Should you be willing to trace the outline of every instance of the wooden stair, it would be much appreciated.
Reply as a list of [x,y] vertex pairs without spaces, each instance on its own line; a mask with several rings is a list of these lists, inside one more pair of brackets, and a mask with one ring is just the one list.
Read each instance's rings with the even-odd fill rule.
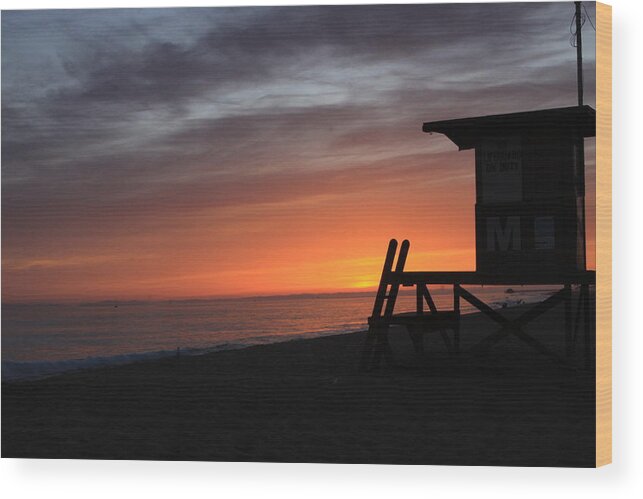
[[[393,364],[393,355],[388,338],[390,325],[402,325],[407,329],[417,353],[423,352],[423,334],[432,331],[439,331],[450,353],[459,352],[459,323],[460,315],[458,299],[454,299],[454,310],[446,311],[438,311],[426,284],[417,284],[416,301],[416,311],[398,314],[393,314],[410,246],[408,239],[403,241],[393,270],[398,244],[396,239],[390,239],[372,314],[368,320],[369,327],[361,357],[360,370],[372,370],[380,367],[383,357],[388,365]],[[447,334],[449,328],[455,332],[452,340]],[[429,308],[428,313],[423,310],[425,300]]]

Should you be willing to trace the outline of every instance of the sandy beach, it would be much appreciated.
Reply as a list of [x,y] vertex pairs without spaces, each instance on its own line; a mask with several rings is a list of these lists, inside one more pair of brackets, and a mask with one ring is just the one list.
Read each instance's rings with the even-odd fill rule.
[[[478,313],[462,318],[462,354],[449,357],[439,335],[427,336],[425,355],[414,354],[408,335],[402,329],[390,332],[396,364],[368,374],[357,370],[364,332],[266,345],[199,356],[166,359],[71,373],[38,380],[2,383],[2,457],[50,458],[308,462],[589,467],[594,466],[594,373],[564,366],[537,353],[511,336],[483,356],[473,356],[465,351],[497,327]],[[531,324],[526,331],[559,352],[563,352],[562,307],[558,307]],[[521,313],[522,306],[502,311],[509,316]],[[581,367],[580,342],[574,364]]]

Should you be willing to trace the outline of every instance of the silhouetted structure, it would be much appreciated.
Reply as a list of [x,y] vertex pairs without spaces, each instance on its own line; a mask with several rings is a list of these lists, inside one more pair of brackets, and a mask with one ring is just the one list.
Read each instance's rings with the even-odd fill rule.
[[[404,272],[410,242],[404,240],[394,269],[397,241],[390,242],[362,357],[362,368],[378,366],[383,355],[390,360],[392,355],[387,338],[389,326],[405,325],[417,351],[422,351],[422,333],[440,331],[450,353],[459,353],[460,299],[464,299],[501,326],[498,332],[482,341],[474,350],[485,350],[511,333],[538,351],[564,362],[564,358],[525,332],[522,327],[560,302],[565,306],[566,356],[573,355],[581,319],[584,324],[585,361],[588,368],[593,362],[591,305],[589,286],[595,283],[595,272],[586,270],[585,201],[583,139],[595,135],[595,112],[589,105],[424,123],[423,131],[444,133],[462,150],[475,148],[476,189],[476,272]],[[510,321],[465,289],[462,285],[561,285],[562,289],[527,311],[516,320]],[[399,286],[416,286],[417,310],[409,314],[393,314]],[[429,285],[453,285],[453,310],[438,311],[430,294]],[[572,320],[572,288],[574,284],[581,285],[575,321]],[[430,309],[424,312],[425,301]],[[454,331],[450,338],[446,330]]]
[[513,275],[524,277],[531,273],[557,275],[585,270],[585,204],[584,171],[576,167],[578,138],[595,137],[595,112],[590,106],[582,106],[424,123],[423,131],[443,133],[462,150],[475,148],[476,195],[476,271],[491,275]]

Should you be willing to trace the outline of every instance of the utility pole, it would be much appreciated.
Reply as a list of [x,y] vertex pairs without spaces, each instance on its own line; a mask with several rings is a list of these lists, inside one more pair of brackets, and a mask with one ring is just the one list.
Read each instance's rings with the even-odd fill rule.
[[[576,171],[578,190],[582,200],[582,212],[579,229],[582,240],[582,246],[580,258],[583,270],[586,270],[586,251],[585,188],[585,169],[584,146],[584,139],[580,133],[576,143]],[[583,82],[582,59],[582,37],[581,33],[582,25],[581,2],[576,0],[575,5],[575,24],[576,28],[575,32],[576,38],[577,60],[577,78],[578,100],[578,107],[583,106]]]
[[582,39],[581,30],[582,26],[581,17],[581,1],[575,1],[575,18],[576,28],[575,32],[576,38],[577,60],[577,74],[578,96],[578,105],[583,106],[583,82],[582,59]]

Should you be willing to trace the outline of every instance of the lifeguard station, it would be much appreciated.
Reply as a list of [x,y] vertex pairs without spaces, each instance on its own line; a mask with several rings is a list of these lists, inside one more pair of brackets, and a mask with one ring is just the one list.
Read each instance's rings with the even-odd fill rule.
[[[595,112],[590,106],[579,106],[423,123],[423,132],[444,134],[462,150],[475,149],[476,205],[475,209],[476,271],[408,272],[404,270],[410,243],[403,240],[398,252],[398,241],[390,240],[362,357],[362,368],[378,367],[383,357],[391,362],[392,354],[388,339],[390,325],[406,326],[417,351],[422,351],[424,333],[438,331],[450,352],[460,352],[460,300],[464,299],[500,326],[498,332],[482,340],[473,350],[486,350],[508,335],[514,335],[539,352],[565,362],[564,358],[523,330],[524,326],[559,303],[565,306],[565,356],[573,355],[581,317],[584,324],[585,363],[590,367],[592,358],[592,307],[589,286],[595,284],[595,272],[586,270],[585,201],[583,139],[595,136]],[[509,320],[466,289],[465,285],[559,285],[562,289],[513,320]],[[416,310],[412,313],[395,314],[394,310],[400,286],[414,286],[416,290]],[[453,289],[453,308],[445,311],[438,310],[430,293],[430,285],[451,285]],[[579,297],[574,321],[572,317],[572,285],[579,285]]]
[[[575,2],[576,39],[578,106],[429,122],[423,124],[423,132],[444,134],[461,150],[475,149],[476,204],[475,209],[476,271],[406,272],[404,268],[409,250],[409,240],[402,241],[396,261],[398,242],[390,241],[362,355],[361,368],[378,367],[383,357],[392,362],[392,352],[388,340],[389,327],[393,325],[405,326],[417,351],[423,351],[423,334],[438,330],[450,352],[460,352],[460,299],[465,300],[500,326],[499,330],[474,347],[474,352],[487,349],[512,334],[537,351],[563,362],[573,355],[581,321],[584,326],[584,353],[586,369],[593,365],[593,305],[589,287],[596,284],[595,272],[586,270],[584,138],[595,137],[596,111],[583,103],[582,41],[581,2]],[[558,285],[561,289],[526,311],[516,319],[510,320],[464,288],[468,285]],[[524,326],[559,303],[565,306],[565,357],[560,355],[524,331]],[[394,310],[400,286],[414,286],[416,290],[416,311],[411,313],[395,314]],[[451,285],[453,289],[453,309],[438,310],[428,288],[432,285]],[[573,315],[573,285],[579,286],[575,319]]]

